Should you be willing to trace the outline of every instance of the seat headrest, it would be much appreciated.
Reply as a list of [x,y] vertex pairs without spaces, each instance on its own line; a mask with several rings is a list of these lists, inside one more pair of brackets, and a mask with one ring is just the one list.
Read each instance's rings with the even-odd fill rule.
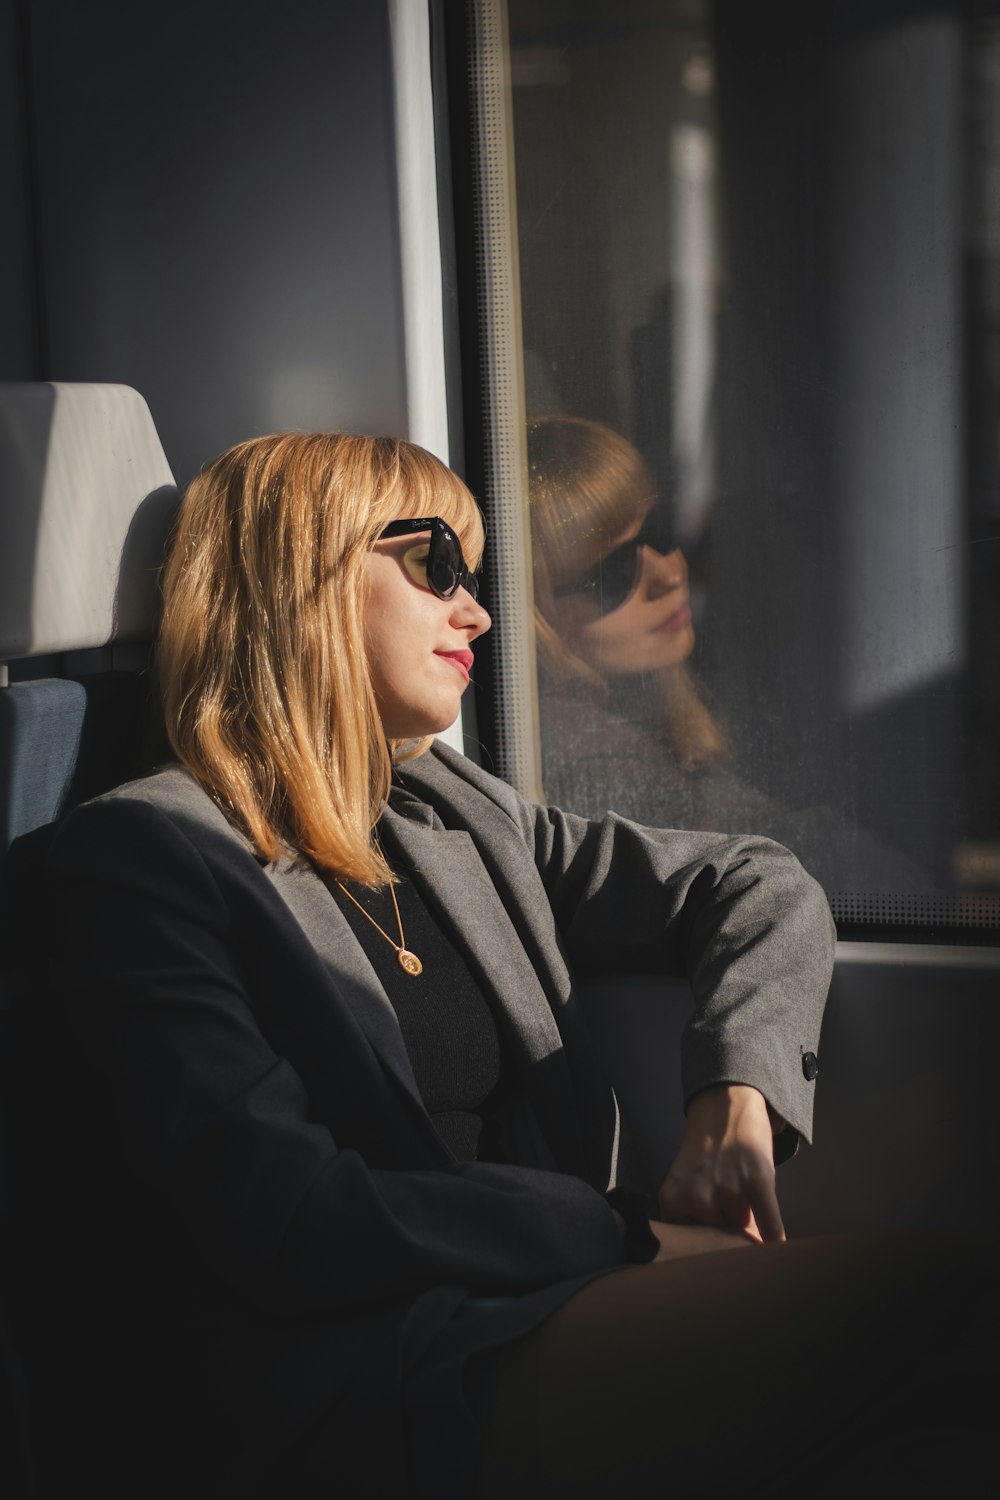
[[149,638],[155,625],[159,602],[157,574],[178,501],[177,489],[145,401],[137,391],[125,385],[39,383],[0,385],[0,507],[3,513],[3,544],[0,548],[0,663],[38,655]]

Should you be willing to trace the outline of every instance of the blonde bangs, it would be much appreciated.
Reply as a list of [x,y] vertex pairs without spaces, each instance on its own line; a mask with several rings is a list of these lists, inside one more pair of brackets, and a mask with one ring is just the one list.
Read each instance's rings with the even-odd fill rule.
[[472,494],[461,479],[432,454],[416,444],[392,444],[397,451],[386,457],[384,490],[373,509],[368,544],[372,544],[391,521],[437,515],[454,530],[459,538],[466,564],[474,570],[481,564],[485,541],[485,528],[482,514]]
[[528,422],[529,502],[536,560],[540,567],[543,593],[564,586],[591,569],[634,525],[642,523],[656,499],[653,474],[638,451],[619,434],[601,424],[580,418],[544,417]]

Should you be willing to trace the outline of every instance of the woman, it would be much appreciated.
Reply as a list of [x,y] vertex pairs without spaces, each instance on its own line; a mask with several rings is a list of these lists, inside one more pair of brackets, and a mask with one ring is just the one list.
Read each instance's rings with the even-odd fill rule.
[[[536,806],[428,738],[453,722],[487,618],[475,595],[483,525],[466,487],[430,455],[405,442],[343,435],[278,434],[239,445],[208,466],[186,493],[165,575],[159,669],[175,763],[70,814],[53,842],[47,892],[63,938],[52,958],[57,1016],[83,1049],[69,1068],[80,1089],[59,1153],[69,1183],[87,1204],[67,1215],[57,1282],[85,1284],[84,1313],[106,1313],[101,1341],[62,1338],[60,1374],[78,1408],[119,1418],[111,1432],[86,1416],[73,1431],[108,1463],[132,1422],[138,1435],[102,1493],[265,1497],[661,1493],[665,1463],[697,1494],[725,1486],[737,1461],[745,1484],[798,1482],[799,1433],[813,1448],[893,1405],[878,1389],[940,1353],[981,1288],[982,1252],[966,1246],[785,1244],[773,1164],[810,1133],[820,1016],[831,969],[832,927],[823,895],[790,854],[765,840],[644,830],[611,817],[593,824]],[[688,1122],[652,1222],[636,1195],[615,1189],[615,1102],[589,1047],[571,976],[624,967],[690,975],[698,1004],[682,1057]],[[849,1383],[861,1332],[874,1316],[887,1339]],[[776,1440],[775,1403],[792,1422]]]
[[686,557],[669,539],[651,471],[639,452],[613,429],[587,419],[558,415],[534,417],[526,426],[539,672],[543,780],[547,797],[567,808],[593,817],[611,803],[620,814],[650,824],[684,828],[740,828],[766,834],[792,846],[828,892],[856,890],[859,876],[866,890],[922,889],[929,883],[923,872],[827,806],[787,807],[753,787],[739,772],[733,747],[689,664],[695,643]]

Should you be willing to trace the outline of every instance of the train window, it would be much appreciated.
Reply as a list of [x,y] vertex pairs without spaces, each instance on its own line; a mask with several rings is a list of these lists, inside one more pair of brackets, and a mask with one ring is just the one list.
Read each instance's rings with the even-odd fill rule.
[[481,484],[491,516],[491,602],[497,616],[492,705],[478,710],[494,765],[521,788],[590,815],[608,806],[649,823],[768,834],[790,845],[826,887],[842,934],[995,942],[1000,910],[1000,433],[1000,6],[907,0],[807,7],[784,0],[472,0],[464,22],[475,279],[464,365],[480,442]]

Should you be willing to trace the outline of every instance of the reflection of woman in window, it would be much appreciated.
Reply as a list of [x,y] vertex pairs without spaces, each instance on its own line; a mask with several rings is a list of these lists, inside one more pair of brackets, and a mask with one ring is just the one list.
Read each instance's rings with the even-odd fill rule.
[[694,639],[686,559],[671,541],[651,471],[639,452],[619,434],[597,422],[559,415],[535,417],[528,423],[527,444],[540,686],[543,786],[548,799],[591,817],[608,807],[646,824],[684,828],[714,828],[765,833],[791,845],[828,890],[853,888],[860,878],[869,888],[923,885],[920,873],[829,808],[787,809],[739,777],[729,741],[690,665]]
[[[650,517],[659,522],[655,485],[650,469],[634,447],[613,430],[586,419],[559,416],[532,419],[527,428],[537,634],[542,682],[544,788],[553,801],[584,811],[595,810],[614,789],[616,811],[642,819],[656,808],[655,822],[697,827],[744,810],[762,816],[766,805],[728,775],[730,752],[726,738],[689,666],[695,641],[688,590],[688,568],[683,553],[649,526]],[[622,782],[622,761],[631,766]]]

